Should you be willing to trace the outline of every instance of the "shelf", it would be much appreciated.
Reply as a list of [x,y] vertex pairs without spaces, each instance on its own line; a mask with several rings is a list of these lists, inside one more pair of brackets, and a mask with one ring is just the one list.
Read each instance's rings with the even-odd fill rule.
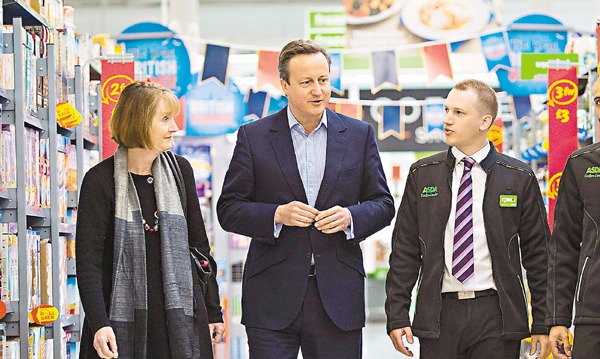
[[60,223],[58,224],[59,228],[59,234],[64,235],[71,235],[75,233],[75,226],[70,224]]
[[6,314],[2,319],[1,317],[1,321],[6,323],[17,322],[19,321],[19,301],[7,301],[9,302],[5,302],[7,310]]
[[2,87],[0,87],[0,103],[4,106],[6,106],[11,100],[7,90]]
[[93,150],[97,149],[97,136],[94,136],[90,134],[84,134],[84,138],[83,136],[84,142],[84,148],[88,150]]
[[62,327],[65,328],[71,326],[75,327],[72,329],[76,330],[79,329],[79,314],[66,314],[68,315],[61,316],[59,320]]
[[0,200],[11,200],[10,191],[12,189],[9,189],[5,187],[0,186]]
[[38,118],[30,114],[25,114],[25,120],[24,122],[30,126],[35,128],[41,131],[45,130],[40,121]]
[[57,123],[57,133],[65,137],[71,137],[74,131],[73,130],[73,129],[64,128],[62,127]]
[[18,17],[22,18],[22,24],[25,26],[34,25],[32,26],[37,26],[41,25],[50,28],[46,20],[29,5],[23,1],[19,0],[3,0],[3,16],[4,24],[13,24],[13,19]]
[[48,216],[48,212],[49,212],[47,208],[44,208],[32,206],[27,206],[26,211],[26,215],[29,217],[40,218],[42,219]]

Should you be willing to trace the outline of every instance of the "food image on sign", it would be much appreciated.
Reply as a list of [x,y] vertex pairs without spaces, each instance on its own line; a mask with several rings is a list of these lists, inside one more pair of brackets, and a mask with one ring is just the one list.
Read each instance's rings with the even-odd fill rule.
[[430,28],[438,30],[447,30],[459,28],[468,22],[473,15],[464,3],[456,1],[440,1],[432,1],[424,5],[419,11],[419,17],[422,23]]
[[366,24],[380,21],[398,12],[405,0],[344,0],[345,11],[347,15],[347,24]]
[[487,2],[483,0],[411,0],[403,7],[401,18],[402,24],[412,33],[425,39],[435,40],[457,36],[462,36],[475,33],[484,29],[490,21],[491,11]]

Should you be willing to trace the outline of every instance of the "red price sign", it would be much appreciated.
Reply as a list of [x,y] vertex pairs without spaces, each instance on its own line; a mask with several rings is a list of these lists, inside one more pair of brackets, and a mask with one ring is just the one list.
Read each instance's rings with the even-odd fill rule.
[[134,62],[111,62],[104,60],[102,62],[102,74],[101,78],[102,84],[101,90],[102,102],[102,160],[113,155],[118,145],[111,139],[111,135],[109,129],[109,124],[112,114],[114,108],[123,89],[134,81]]
[[548,194],[549,202],[548,221],[551,229],[553,220],[555,203],[558,195],[559,184],[563,169],[570,154],[578,148],[577,131],[577,98],[578,94],[576,68],[572,67],[569,69],[554,69],[550,68],[548,71],[548,104],[549,126],[548,171]]

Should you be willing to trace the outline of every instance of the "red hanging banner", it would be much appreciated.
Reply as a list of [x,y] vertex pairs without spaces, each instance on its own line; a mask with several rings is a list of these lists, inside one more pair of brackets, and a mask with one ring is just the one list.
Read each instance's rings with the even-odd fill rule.
[[112,140],[109,128],[109,124],[112,114],[114,108],[122,90],[134,81],[134,62],[114,62],[102,60],[101,79],[102,85],[101,89],[102,103],[102,151],[101,158],[104,159],[113,155],[117,148],[117,144]]
[[554,209],[558,193],[558,189],[563,170],[569,156],[573,152],[578,149],[577,126],[577,100],[578,96],[577,75],[576,67],[572,67],[568,69],[548,69],[548,97],[549,127],[548,172],[548,189],[549,205],[548,220],[551,230],[553,226]]

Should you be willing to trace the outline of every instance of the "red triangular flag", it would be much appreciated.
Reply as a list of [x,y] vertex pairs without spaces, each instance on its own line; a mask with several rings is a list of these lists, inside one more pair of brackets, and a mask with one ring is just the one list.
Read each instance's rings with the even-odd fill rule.
[[440,44],[423,47],[423,50],[425,66],[428,76],[428,80],[431,82],[435,80],[440,74],[446,76],[452,79],[453,75],[448,52],[448,44]]
[[279,52],[273,51],[261,51],[263,50],[257,52],[258,58],[258,67],[256,75],[256,86],[255,88],[256,92],[264,89],[265,86],[272,86],[274,90],[281,92],[280,87],[278,69],[278,60]]

